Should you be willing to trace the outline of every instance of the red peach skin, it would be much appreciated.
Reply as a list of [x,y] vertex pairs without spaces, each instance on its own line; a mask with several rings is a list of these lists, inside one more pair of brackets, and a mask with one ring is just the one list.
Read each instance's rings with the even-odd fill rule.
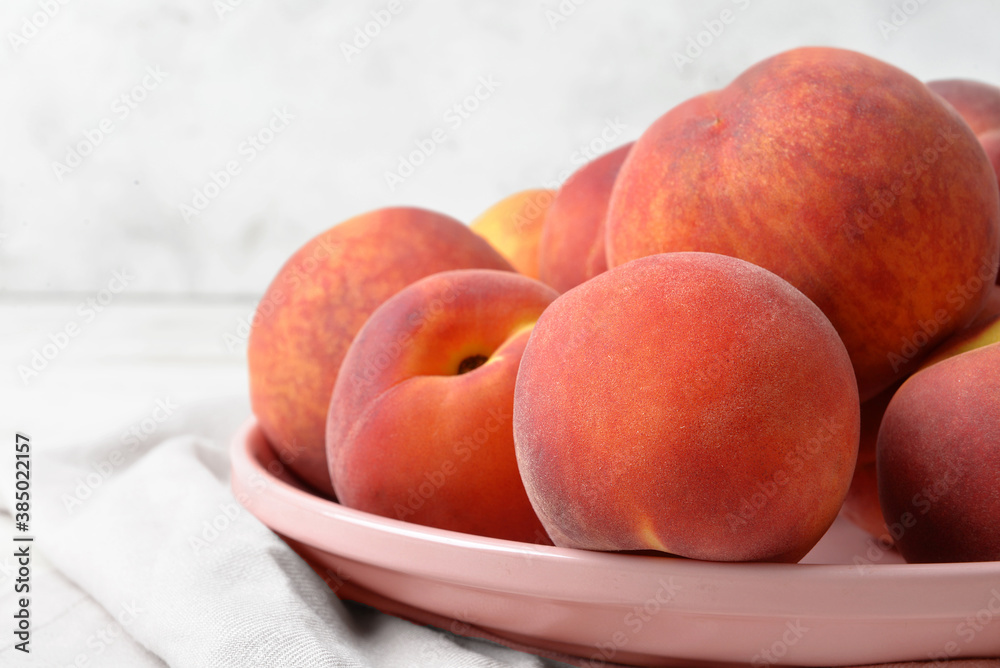
[[986,561],[1000,560],[1000,532],[997,520],[1000,515],[1000,347],[1000,342],[953,356],[920,371],[907,380],[889,403],[878,437],[877,456],[879,496],[886,521],[904,528],[896,543],[904,558],[910,563]]

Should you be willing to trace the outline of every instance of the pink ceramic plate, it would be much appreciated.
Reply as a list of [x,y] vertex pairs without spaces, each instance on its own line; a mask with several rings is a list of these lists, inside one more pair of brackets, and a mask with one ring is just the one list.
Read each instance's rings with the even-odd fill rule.
[[486,637],[541,654],[574,656],[577,665],[723,665],[727,664],[846,665],[939,658],[1000,656],[1000,563],[904,565],[895,553],[883,551],[840,520],[802,564],[727,564],[663,557],[601,553],[520,543],[428,528],[349,509],[307,492],[283,470],[253,419],[235,436],[232,446],[233,488],[239,500],[265,524],[281,536],[343,597],[365,603],[384,611],[466,635]]

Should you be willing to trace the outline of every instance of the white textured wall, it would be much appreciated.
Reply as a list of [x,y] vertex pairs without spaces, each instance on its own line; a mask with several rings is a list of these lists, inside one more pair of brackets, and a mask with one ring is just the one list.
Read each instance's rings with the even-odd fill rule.
[[[124,267],[131,276],[127,290],[134,293],[259,295],[284,259],[310,236],[354,214],[389,204],[415,204],[444,211],[466,221],[513,190],[552,183],[574,166],[575,152],[616,123],[625,129],[607,132],[615,145],[635,138],[648,123],[684,98],[725,84],[747,66],[770,54],[804,44],[836,45],[860,50],[905,68],[922,79],[961,75],[1000,83],[1000,3],[923,0],[815,2],[724,0],[702,3],[575,0],[333,2],[316,0],[173,0],[147,3],[116,0],[2,0],[0,18],[0,291],[99,291]],[[414,174],[390,191],[383,175],[437,127],[446,139]],[[187,223],[179,210],[228,163],[240,170],[202,212]],[[679,70],[673,56],[726,9],[731,22],[693,62]],[[390,3],[398,12],[371,42],[348,60],[340,46]],[[54,163],[101,125],[111,131],[72,171],[57,175]],[[475,91],[483,78],[498,84],[460,125],[448,109]],[[246,141],[274,123],[273,142],[255,154]],[[142,82],[134,106],[121,99]],[[895,11],[899,30],[886,32]]]

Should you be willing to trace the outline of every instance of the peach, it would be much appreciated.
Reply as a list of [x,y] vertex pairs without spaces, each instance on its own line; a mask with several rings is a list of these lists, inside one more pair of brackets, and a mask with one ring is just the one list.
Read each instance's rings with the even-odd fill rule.
[[680,252],[649,256],[616,267],[563,294],[540,316],[523,355],[514,395],[514,435],[518,463],[528,496],[553,542],[560,546],[609,551],[654,550],[697,559],[728,561],[797,561],[809,551],[836,518],[847,492],[857,457],[860,418],[857,386],[849,357],[831,322],[803,294],[775,274],[744,261],[717,254]]
[[347,352],[332,395],[327,426],[327,452],[331,477],[338,499],[345,505],[376,514],[455,531],[527,542],[549,542],[523,488],[514,452],[512,417],[515,378],[525,345],[536,319],[559,294],[540,282],[514,273],[484,270],[442,272],[413,283],[376,309]]
[[470,225],[471,229],[484,238],[507,259],[518,272],[535,279],[539,278],[539,245],[546,213],[554,198],[555,191],[550,189],[529,189],[511,195],[494,204],[474,220]]
[[935,346],[971,321],[979,310],[1000,266],[1000,206],[996,178],[980,143],[957,113],[921,82],[897,68],[859,53],[831,48],[802,48],[780,54],[752,66],[725,88],[698,96],[665,113],[640,136],[623,164],[611,196],[606,224],[608,265],[615,266],[646,255],[672,251],[706,251],[735,256],[767,268],[789,281],[820,307],[836,327],[851,356],[863,401],[912,373]]
[[631,147],[631,142],[585,164],[570,176],[558,190],[545,218],[540,241],[539,270],[540,279],[560,292],[564,292],[605,271],[607,267],[605,248],[605,218],[611,190],[621,165]]
[[277,273],[258,305],[249,336],[248,353],[251,406],[263,431],[283,462],[303,480],[322,493],[332,495],[325,454],[325,422],[331,394],[341,361],[357,331],[379,304],[415,280],[443,270],[479,267],[512,271],[511,266],[484,241],[461,223],[442,214],[413,207],[382,208],[353,218],[322,232],[299,249]]
[[[881,421],[890,400],[898,388],[898,384],[861,404],[861,433],[858,460],[851,486],[844,504],[844,515],[850,521],[889,545],[894,541],[884,520],[878,500],[876,468],[876,443]],[[945,359],[990,344],[1000,342],[1000,286],[993,286],[983,310],[969,326],[949,337],[922,363],[920,369],[924,369]]]
[[898,549],[908,562],[956,562],[1000,560],[1000,531],[996,528],[1000,510],[1000,418],[1000,344],[995,343],[939,361],[910,377],[894,396],[887,409],[877,439],[877,464],[879,497],[886,521],[900,529],[895,537]]
[[962,117],[977,136],[991,130],[1000,129],[1000,88],[984,82],[961,78],[929,81],[925,85],[950,104]]
[[[862,404],[862,434],[858,468],[845,504],[845,515],[870,532],[878,519],[884,522],[878,499],[878,479],[876,473],[876,446],[879,423],[874,424],[875,429],[874,440],[868,438],[871,434],[870,429],[866,429],[865,418],[866,404]],[[1000,342],[1000,286],[993,286],[985,307],[969,326],[951,336],[922,363],[921,370],[960,354],[995,343]],[[907,528],[897,521],[891,528],[896,533]],[[883,541],[893,544],[892,534],[881,534]],[[884,414],[888,402],[879,401],[881,408],[880,418]],[[894,392],[887,392],[867,404],[891,396]],[[871,463],[867,463],[869,458],[866,453],[871,445]],[[862,458],[866,463],[862,467]]]

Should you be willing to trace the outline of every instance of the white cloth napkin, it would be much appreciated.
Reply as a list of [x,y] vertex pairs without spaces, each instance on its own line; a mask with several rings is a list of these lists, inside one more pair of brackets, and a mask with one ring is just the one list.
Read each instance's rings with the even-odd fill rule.
[[[176,412],[146,443],[116,435],[103,441],[51,452],[36,443],[32,456],[32,625],[30,656],[14,648],[9,611],[14,609],[12,560],[0,555],[0,607],[7,622],[0,623],[0,665],[6,666],[249,667],[263,666],[302,667],[550,667],[566,665],[482,641],[462,638],[385,615],[364,606],[340,601],[293,551],[233,499],[229,486],[228,440],[250,413],[245,400],[233,400]],[[0,484],[0,539],[13,535],[11,486]],[[232,520],[213,540],[202,543],[204,525],[223,512]]]

